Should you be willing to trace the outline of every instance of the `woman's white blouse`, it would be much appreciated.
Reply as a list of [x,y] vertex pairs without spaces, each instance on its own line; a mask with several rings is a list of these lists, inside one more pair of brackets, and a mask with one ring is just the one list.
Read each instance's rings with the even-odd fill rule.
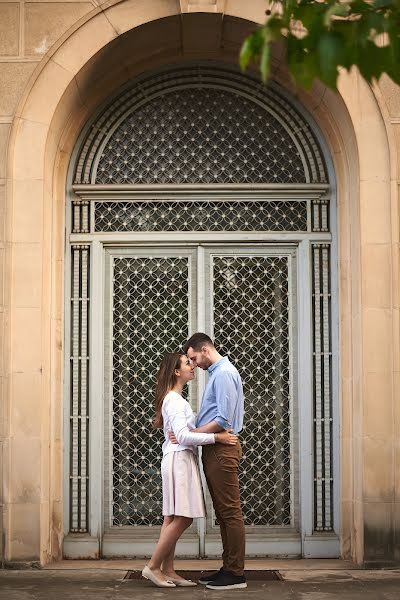
[[[165,440],[162,447],[164,456],[171,451],[191,450],[195,453],[197,452],[196,447],[199,445],[215,444],[215,437],[213,433],[198,433],[189,431],[196,427],[194,414],[189,404],[181,395],[173,391],[168,392],[163,401],[162,410]],[[172,430],[179,444],[174,444],[169,440],[168,433]]]

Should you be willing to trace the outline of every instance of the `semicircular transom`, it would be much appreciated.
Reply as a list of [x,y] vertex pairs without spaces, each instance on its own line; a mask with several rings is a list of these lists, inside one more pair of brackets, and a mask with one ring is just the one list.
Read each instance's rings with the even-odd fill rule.
[[310,124],[275,84],[265,87],[258,81],[226,67],[208,66],[182,66],[143,76],[136,80],[105,107],[93,123],[83,143],[76,166],[74,182],[78,184],[255,184],[326,183],[327,178],[326,168],[318,142]]

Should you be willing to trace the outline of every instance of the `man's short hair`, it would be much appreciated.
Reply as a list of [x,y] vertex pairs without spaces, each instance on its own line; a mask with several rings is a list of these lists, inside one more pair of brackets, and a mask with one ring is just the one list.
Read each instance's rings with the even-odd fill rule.
[[210,337],[206,333],[199,332],[192,335],[183,346],[183,352],[187,353],[188,349],[191,348],[196,352],[200,351],[202,347],[206,345],[210,346],[214,348],[214,344]]

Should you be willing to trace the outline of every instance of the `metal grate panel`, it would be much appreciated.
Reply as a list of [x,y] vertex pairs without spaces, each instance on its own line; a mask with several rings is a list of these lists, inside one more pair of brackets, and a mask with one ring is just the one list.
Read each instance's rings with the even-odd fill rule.
[[155,200],[143,202],[96,202],[95,209],[95,232],[125,231],[307,231],[307,201],[214,201],[210,200],[198,201],[159,201]]
[[162,357],[166,352],[175,351],[182,346],[188,335],[188,287],[189,267],[187,258],[179,257],[115,257],[114,262],[113,287],[113,317],[112,418],[112,526],[134,525],[162,525],[162,491],[160,470],[161,450],[163,439],[162,431],[152,431],[151,424],[154,414],[154,394],[155,376]]
[[290,374],[291,361],[290,354],[289,282],[288,257],[272,256],[222,256],[214,258],[214,336],[221,353],[228,355],[237,367],[243,379],[246,404],[244,429],[241,435],[243,450],[241,473],[241,496],[246,525],[283,526],[292,526],[292,484],[293,468],[291,454],[291,397]]
[[233,92],[217,89],[193,87],[172,92],[166,91],[162,97],[150,101],[133,113],[129,114],[108,140],[100,156],[95,183],[160,183],[284,183],[289,182],[298,183],[307,181],[303,161],[292,134],[270,113],[251,100]]
[[223,66],[204,65],[193,68],[185,66],[143,76],[135,80],[135,85],[119,94],[97,117],[83,143],[77,163],[74,182],[78,184],[101,183],[165,183],[271,183],[286,182],[323,183],[327,181],[326,170],[318,142],[310,126],[276,84],[265,87],[256,80]]

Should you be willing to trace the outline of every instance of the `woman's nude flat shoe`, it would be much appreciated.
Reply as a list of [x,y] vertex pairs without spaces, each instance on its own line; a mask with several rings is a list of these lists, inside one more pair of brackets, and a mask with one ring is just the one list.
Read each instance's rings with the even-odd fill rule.
[[151,571],[149,567],[147,565],[143,568],[142,572],[142,576],[146,579],[150,580],[153,583],[158,587],[162,587],[167,588],[176,587],[175,583],[171,580],[166,580],[168,581],[158,579],[155,574]]
[[194,582],[190,580],[182,579],[177,579],[170,577],[169,580],[173,582],[176,586],[181,587],[192,587],[197,586],[197,583]]

